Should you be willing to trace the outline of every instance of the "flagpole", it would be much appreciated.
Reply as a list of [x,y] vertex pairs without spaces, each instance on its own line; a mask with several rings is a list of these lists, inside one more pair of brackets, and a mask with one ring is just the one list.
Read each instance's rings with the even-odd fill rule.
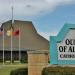
[[12,7],[12,19],[11,30],[11,65],[12,63],[12,31],[13,19],[13,5]]
[[12,8],[12,25],[14,23],[13,16],[13,5]]
[[3,65],[4,63],[4,27],[3,29]]
[[20,31],[20,26],[19,29],[19,61],[21,61],[21,56],[20,45],[20,36],[21,38]]
[[11,65],[12,63],[12,28],[11,30]]

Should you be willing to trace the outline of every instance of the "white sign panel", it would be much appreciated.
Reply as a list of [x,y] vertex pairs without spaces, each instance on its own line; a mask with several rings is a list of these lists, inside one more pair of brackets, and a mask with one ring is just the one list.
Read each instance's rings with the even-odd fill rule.
[[63,39],[64,40],[58,43],[57,44],[58,58],[58,60],[75,60],[75,30],[71,29],[70,30],[67,34],[65,38]]

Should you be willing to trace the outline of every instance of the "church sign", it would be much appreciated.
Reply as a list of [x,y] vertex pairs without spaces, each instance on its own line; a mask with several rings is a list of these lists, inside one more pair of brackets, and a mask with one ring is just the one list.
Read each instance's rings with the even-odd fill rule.
[[50,64],[75,64],[75,25],[73,24],[65,24],[57,36],[51,36],[50,39]]

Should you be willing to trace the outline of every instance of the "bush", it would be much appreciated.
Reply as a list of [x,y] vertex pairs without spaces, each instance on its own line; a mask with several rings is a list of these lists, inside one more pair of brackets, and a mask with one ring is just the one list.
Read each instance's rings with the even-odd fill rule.
[[28,60],[26,59],[21,59],[21,61],[20,59],[21,63],[28,63]]
[[19,69],[18,69],[11,71],[10,75],[28,75],[28,69],[26,68],[21,68]]
[[42,72],[42,75],[75,75],[75,67],[46,67],[48,68],[44,68]]

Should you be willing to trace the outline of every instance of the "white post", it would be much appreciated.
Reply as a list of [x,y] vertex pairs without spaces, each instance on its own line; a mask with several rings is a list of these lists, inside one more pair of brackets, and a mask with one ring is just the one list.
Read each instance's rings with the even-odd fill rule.
[[20,36],[21,38],[20,30],[20,26],[19,29],[19,63],[21,59],[21,55],[20,46]]
[[12,19],[11,30],[11,65],[12,63],[12,26],[14,22],[13,17],[13,5],[12,8]]
[[3,65],[4,63],[4,27],[3,29]]
[[13,6],[11,7],[12,9],[12,25],[14,23],[13,14]]
[[11,29],[11,65],[12,63],[12,27]]

